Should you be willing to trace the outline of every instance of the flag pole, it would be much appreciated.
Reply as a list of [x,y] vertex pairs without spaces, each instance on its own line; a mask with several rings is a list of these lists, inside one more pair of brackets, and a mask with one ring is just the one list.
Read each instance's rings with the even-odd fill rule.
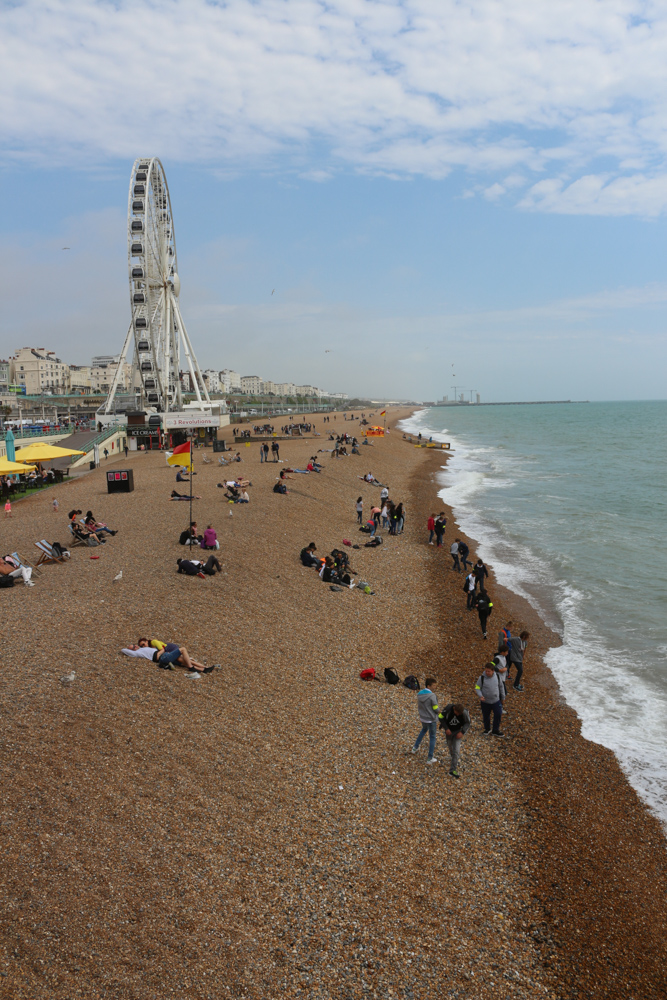
[[[193,455],[192,430],[191,428],[190,437],[190,460],[189,464],[190,482],[189,514],[189,521],[188,530],[190,533],[190,526],[192,522],[193,483],[193,477],[194,473],[193,466]],[[190,543],[190,553],[193,546]]]

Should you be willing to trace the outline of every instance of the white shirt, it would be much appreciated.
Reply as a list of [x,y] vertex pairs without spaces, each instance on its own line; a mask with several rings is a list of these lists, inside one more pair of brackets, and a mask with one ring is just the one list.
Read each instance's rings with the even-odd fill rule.
[[387,499],[389,495],[389,490],[385,487],[384,487],[381,492],[381,499]]
[[127,656],[144,658],[152,660],[156,650],[150,647],[140,647],[139,649],[133,650],[126,648],[120,650]]

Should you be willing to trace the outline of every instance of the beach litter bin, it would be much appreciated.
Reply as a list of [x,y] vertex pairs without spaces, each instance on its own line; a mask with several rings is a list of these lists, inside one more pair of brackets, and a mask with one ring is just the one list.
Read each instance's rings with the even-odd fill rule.
[[107,471],[107,488],[108,494],[115,493],[128,493],[134,491],[133,470],[129,470]]

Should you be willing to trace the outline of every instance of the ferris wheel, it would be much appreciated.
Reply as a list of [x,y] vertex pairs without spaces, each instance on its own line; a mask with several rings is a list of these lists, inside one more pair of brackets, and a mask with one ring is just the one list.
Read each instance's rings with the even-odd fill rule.
[[173,217],[168,186],[163,166],[158,158],[140,158],[135,161],[130,181],[128,201],[128,267],[131,313],[131,320],[117,372],[103,412],[109,413],[128,353],[130,339],[134,340],[134,364],[141,384],[142,404],[163,413],[183,408],[180,379],[181,351],[186,362],[192,388],[199,403],[210,403],[210,398],[182,317],[179,304],[180,284],[178,273]]

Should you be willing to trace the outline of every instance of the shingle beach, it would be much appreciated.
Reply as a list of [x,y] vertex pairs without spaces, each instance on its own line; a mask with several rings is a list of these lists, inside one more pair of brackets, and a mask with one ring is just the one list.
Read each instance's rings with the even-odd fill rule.
[[[258,443],[241,448],[243,463],[224,469],[196,458],[194,518],[217,529],[223,573],[205,580],[177,575],[178,535],[188,524],[188,504],[168,501],[176,476],[161,453],[132,454],[135,492],[107,496],[104,468],[15,504],[12,519],[2,522],[0,549],[36,559],[35,540],[68,542],[67,510],[89,509],[120,532],[99,549],[74,548],[68,564],[44,566],[34,586],[2,590],[0,717],[3,772],[0,997],[142,1000],[185,998],[437,1000],[442,997],[661,1000],[667,996],[667,852],[663,830],[627,783],[611,751],[586,741],[540,656],[558,640],[526,602],[489,580],[495,608],[485,643],[448,554],[456,530],[450,511],[444,548],[427,546],[428,514],[442,510],[436,476],[447,455],[411,447],[394,425],[408,410],[388,414],[392,435],[337,461],[323,454],[324,473],[295,476],[285,497],[271,492],[279,469],[304,466],[318,448],[330,448],[320,414],[312,418],[322,437],[280,441],[282,464],[260,464]],[[360,494],[368,511],[380,492],[357,479],[369,470],[390,487],[390,497],[406,504],[406,531],[375,549],[348,549],[353,567],[373,590],[333,590],[299,562],[299,549],[314,540],[322,557],[347,539],[363,546],[353,503]],[[438,765],[427,767],[425,744],[416,757],[407,753],[419,730],[415,694],[401,686],[359,681],[359,671],[370,666],[437,678],[440,704],[461,699],[474,720],[463,745],[460,781],[449,777],[445,740],[438,734]],[[504,740],[484,740],[474,684],[506,617],[531,632],[522,694],[509,695]],[[222,668],[197,680],[119,654],[141,635],[182,642],[195,657]],[[251,503],[229,505],[216,485],[232,473],[249,477]],[[326,429],[360,433],[339,414]]]

